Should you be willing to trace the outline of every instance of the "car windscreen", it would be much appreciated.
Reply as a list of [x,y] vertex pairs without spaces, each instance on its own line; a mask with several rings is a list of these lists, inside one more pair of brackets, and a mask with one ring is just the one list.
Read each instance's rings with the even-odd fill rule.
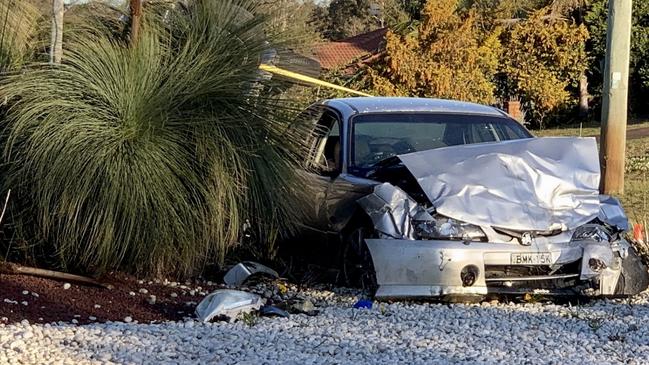
[[405,113],[362,114],[352,119],[352,137],[350,155],[350,171],[361,173],[369,170],[377,163],[393,156],[420,151],[456,145],[510,140],[533,137],[530,133],[516,121],[504,117],[477,115],[418,113],[409,114]]

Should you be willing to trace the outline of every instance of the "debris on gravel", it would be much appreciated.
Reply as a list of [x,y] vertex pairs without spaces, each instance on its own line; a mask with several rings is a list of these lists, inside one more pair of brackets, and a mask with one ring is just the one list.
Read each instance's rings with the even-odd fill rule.
[[364,363],[406,364],[455,363],[486,364],[556,364],[571,363],[644,364],[649,362],[649,328],[643,324],[649,321],[649,291],[628,300],[601,300],[578,306],[541,303],[508,303],[454,304],[402,302],[392,303],[374,303],[372,309],[354,309],[353,305],[360,299],[359,292],[343,289],[322,290],[310,289],[299,294],[318,305],[319,314],[313,317],[301,314],[288,317],[257,317],[253,320],[204,323],[189,319],[183,321],[148,324],[113,322],[76,326],[63,323],[43,324],[17,323],[0,326],[0,363],[56,363],[72,358],[81,363],[131,363],[144,364],[177,363],[351,364]]
[[[134,277],[120,273],[114,273],[100,279],[109,288],[72,284],[50,279],[23,275],[0,274],[0,318],[8,318],[0,322],[6,324],[18,322],[24,319],[34,323],[70,322],[74,319],[77,323],[92,323],[89,317],[96,318],[96,322],[121,321],[128,315],[140,323],[182,320],[193,313],[194,308],[185,306],[188,301],[200,301],[201,298],[181,294],[172,299],[169,294],[176,291],[168,280],[165,285],[161,281],[146,283],[142,282]],[[224,287],[222,285],[209,285],[199,279],[189,284],[193,288],[199,287],[208,292]]]
[[193,318],[196,305],[206,295],[227,286],[199,280],[181,283],[165,280],[142,281],[119,273],[104,279],[112,289],[73,285],[61,291],[62,283],[48,279],[0,274],[3,302],[0,306],[0,363],[61,363],[69,358],[79,363],[135,363],[139,364],[184,363],[345,364],[368,363],[412,364],[445,363],[494,364],[502,363],[527,364],[599,363],[612,364],[649,364],[649,314],[649,291],[628,299],[599,300],[580,305],[533,302],[507,302],[491,301],[478,304],[448,304],[424,302],[375,302],[368,300],[359,290],[326,286],[303,287],[275,279],[248,283],[239,289],[262,296],[266,302],[263,313],[247,313],[231,323],[223,321],[202,323]]

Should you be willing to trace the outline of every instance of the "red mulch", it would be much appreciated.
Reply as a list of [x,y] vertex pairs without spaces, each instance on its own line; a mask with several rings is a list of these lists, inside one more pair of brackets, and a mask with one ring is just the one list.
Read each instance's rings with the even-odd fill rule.
[[[15,323],[26,319],[31,323],[49,323],[61,321],[70,322],[75,318],[79,324],[110,321],[122,321],[128,316],[140,323],[146,323],[170,320],[179,320],[185,317],[193,317],[196,304],[186,305],[187,301],[198,303],[204,298],[196,292],[194,296],[190,295],[189,290],[173,287],[147,280],[140,284],[137,278],[120,273],[116,273],[103,277],[99,282],[112,285],[111,289],[76,284],[71,282],[71,287],[67,290],[63,288],[65,282],[25,275],[14,275],[0,274],[0,323]],[[223,286],[192,282],[191,284],[179,283],[193,289],[200,286],[204,292],[209,293]],[[148,304],[149,295],[156,295],[156,304]],[[147,289],[149,293],[141,294],[139,289]],[[5,299],[18,302],[18,304],[7,303]],[[177,298],[171,297],[171,293],[177,293]],[[20,303],[24,301],[29,302],[26,306]],[[93,316],[97,320],[89,320]],[[28,294],[22,293],[29,290]],[[31,294],[37,293],[38,297]],[[134,296],[130,295],[134,291]]]

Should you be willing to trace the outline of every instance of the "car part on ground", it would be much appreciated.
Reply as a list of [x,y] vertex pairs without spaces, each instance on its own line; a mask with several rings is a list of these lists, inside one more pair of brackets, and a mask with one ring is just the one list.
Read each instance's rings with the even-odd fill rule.
[[372,300],[364,299],[359,299],[352,307],[355,309],[372,309],[373,304]]
[[261,316],[272,317],[278,317],[287,318],[289,317],[289,313],[282,309],[278,308],[279,307],[269,305],[265,305],[260,308],[259,313]]
[[274,270],[268,267],[258,263],[250,261],[245,261],[233,266],[226,274],[223,279],[226,285],[235,286],[240,286],[253,275],[266,275],[277,279],[280,275]]
[[237,290],[221,289],[223,290],[217,290],[205,297],[198,305],[195,310],[197,318],[203,322],[208,322],[215,318],[223,318],[233,322],[240,314],[259,310],[265,301],[260,295]]
[[293,313],[300,314],[305,314],[311,316],[317,315],[319,312],[311,300],[303,298],[300,298],[293,300],[288,303],[288,310]]
[[30,319],[29,324],[12,321],[0,326],[0,338],[6,339],[0,349],[0,364],[64,363],[71,358],[78,364],[95,363],[135,364],[200,363],[229,364],[355,364],[581,364],[649,364],[649,326],[642,325],[649,322],[649,292],[627,299],[589,301],[588,305],[563,305],[532,298],[528,303],[519,303],[491,301],[477,305],[404,302],[374,303],[373,308],[360,310],[351,308],[363,293],[345,288],[308,289],[291,284],[292,294],[301,293],[322,307],[321,315],[314,317],[300,315],[283,318],[260,318],[251,326],[240,323],[200,323],[189,319],[151,324],[111,322],[75,326],[61,323],[37,324]]
[[636,294],[645,289],[649,280],[647,269],[622,235],[628,228],[628,220],[617,199],[598,194],[599,168],[597,162],[597,149],[594,139],[572,138],[544,138],[442,148],[398,156],[415,178],[430,202],[417,202],[399,187],[385,183],[376,186],[373,193],[357,201],[372,220],[379,238],[365,239],[373,260],[378,286],[376,298],[412,297],[483,296],[489,293],[513,294],[531,292],[556,295],[565,294],[594,296],[603,295],[611,296]]

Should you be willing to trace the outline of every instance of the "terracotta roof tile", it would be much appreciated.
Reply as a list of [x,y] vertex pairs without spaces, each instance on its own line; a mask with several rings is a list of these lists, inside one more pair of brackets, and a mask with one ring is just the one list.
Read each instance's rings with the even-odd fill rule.
[[315,59],[319,61],[322,68],[329,70],[346,66],[354,60],[366,55],[378,52],[383,46],[385,36],[388,30],[387,28],[382,28],[377,30],[352,37],[339,41],[323,43],[315,47],[313,53]]

